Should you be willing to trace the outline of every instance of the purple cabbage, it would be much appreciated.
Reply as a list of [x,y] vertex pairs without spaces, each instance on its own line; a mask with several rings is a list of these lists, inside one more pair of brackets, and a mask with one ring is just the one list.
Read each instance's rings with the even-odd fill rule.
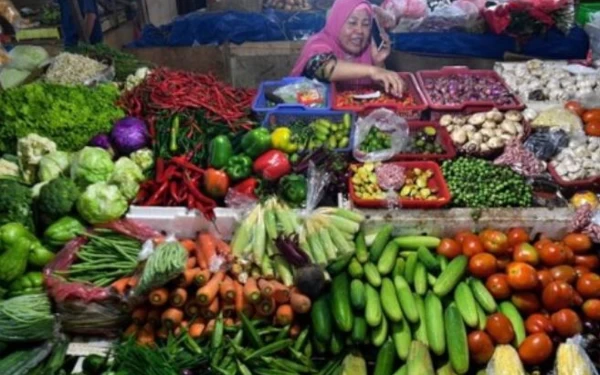
[[91,139],[88,145],[94,147],[98,147],[107,150],[110,154],[114,156],[114,151],[109,135],[105,133],[99,133]]
[[121,155],[128,155],[140,149],[147,147],[150,142],[150,135],[144,122],[137,118],[131,117],[127,117],[118,121],[114,126],[110,134],[110,138],[117,152]]

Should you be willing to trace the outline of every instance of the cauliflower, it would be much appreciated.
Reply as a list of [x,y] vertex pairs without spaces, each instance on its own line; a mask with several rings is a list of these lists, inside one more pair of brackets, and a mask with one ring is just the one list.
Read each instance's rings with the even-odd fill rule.
[[20,175],[20,171],[19,166],[15,163],[12,162],[5,159],[0,159],[0,177],[19,177]]
[[39,194],[38,205],[40,212],[46,218],[52,221],[56,220],[70,213],[80,195],[80,191],[76,184],[70,179],[63,177],[58,177],[42,187]]
[[23,138],[19,139],[17,145],[17,154],[21,167],[24,181],[29,184],[34,184],[37,174],[38,165],[44,155],[57,151],[56,143],[47,138],[32,133]]

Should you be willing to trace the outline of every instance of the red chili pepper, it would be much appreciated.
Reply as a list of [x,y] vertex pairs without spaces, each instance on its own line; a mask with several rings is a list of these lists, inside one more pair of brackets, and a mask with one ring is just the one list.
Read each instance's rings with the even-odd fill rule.
[[169,186],[169,182],[165,180],[160,186],[154,193],[150,198],[149,200],[145,202],[145,206],[153,206],[157,205],[162,197],[166,192]]
[[258,199],[255,192],[258,187],[259,183],[256,178],[251,177],[242,181],[233,187],[231,189],[237,193],[252,199]]
[[255,172],[267,180],[271,181],[275,181],[291,172],[291,165],[286,154],[278,150],[270,150],[260,156],[254,161],[253,168]]
[[204,170],[188,161],[185,157],[177,156],[179,157],[173,157],[170,161],[175,164],[185,169],[196,173],[203,174]]

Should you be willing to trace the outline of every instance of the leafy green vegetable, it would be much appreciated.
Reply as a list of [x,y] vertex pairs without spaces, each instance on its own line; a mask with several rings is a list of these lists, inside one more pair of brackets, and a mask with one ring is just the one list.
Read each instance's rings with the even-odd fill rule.
[[118,186],[121,192],[128,200],[132,200],[137,194],[139,190],[139,185],[144,179],[144,175],[141,169],[132,159],[125,157],[120,157],[115,164],[115,169],[110,179],[110,182]]
[[42,214],[52,221],[56,220],[70,213],[73,209],[77,200],[81,194],[79,189],[77,186],[71,179],[63,177],[58,177],[42,187],[40,193],[38,200],[38,208]]
[[[16,222],[21,223],[30,230],[34,231],[34,225],[31,206],[32,202],[32,193],[28,187],[14,180],[2,179],[0,181],[0,192],[4,193],[0,194],[0,225],[12,222]],[[9,194],[3,192],[5,192],[10,192]]]
[[91,184],[99,182],[104,182],[108,181],[114,170],[115,165],[112,160],[112,157],[108,151],[97,147],[85,147],[74,155],[71,171],[71,176],[79,186],[84,187]]
[[114,121],[124,116],[123,111],[114,105],[119,96],[119,91],[115,86],[110,84],[97,86],[93,88],[82,86],[65,86],[42,83],[34,83],[13,89],[0,92],[0,153],[15,153],[17,139],[33,133],[48,137],[56,142],[59,149],[67,151],[76,151],[85,146],[93,135],[110,130]]
[[143,148],[134,152],[129,157],[141,168],[143,172],[145,172],[150,169],[154,166],[154,154],[152,150],[147,148]]
[[38,171],[38,179],[43,182],[44,181],[48,181],[56,178],[66,173],[70,164],[70,154],[66,152],[62,151],[57,151],[46,155],[42,157],[39,164]]
[[101,182],[88,186],[84,193],[80,196],[76,204],[77,209],[82,218],[92,224],[100,224],[109,222],[119,218],[128,210],[128,203],[125,197],[122,195],[117,186],[108,184]]

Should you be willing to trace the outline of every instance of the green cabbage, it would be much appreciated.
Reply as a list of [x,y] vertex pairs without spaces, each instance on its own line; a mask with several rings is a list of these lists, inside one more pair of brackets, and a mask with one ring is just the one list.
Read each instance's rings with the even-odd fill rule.
[[13,88],[18,86],[25,82],[31,73],[27,71],[22,70],[13,68],[5,68],[0,71],[0,87],[5,90]]
[[11,62],[7,65],[12,68],[27,71],[32,71],[37,68],[48,60],[49,56],[48,52],[43,47],[22,45],[21,46],[17,46],[10,51]]
[[109,152],[101,148],[95,147],[84,147],[82,150],[75,154],[71,167],[71,176],[79,186],[84,187],[99,182],[104,182],[108,181],[112,174],[115,167]]
[[110,185],[104,182],[100,182],[88,186],[84,193],[79,198],[76,205],[77,210],[83,219],[92,224],[101,224],[116,220],[126,213],[128,207],[128,203],[125,197],[120,192],[118,187],[114,185]]
[[144,172],[150,169],[154,166],[154,154],[152,150],[147,148],[143,148],[132,153],[130,157]]
[[66,173],[70,165],[70,154],[67,152],[61,151],[57,151],[46,155],[41,158],[38,168],[38,179],[41,181],[48,181],[56,178]]
[[126,157],[122,157],[117,160],[113,174],[111,177],[110,182],[118,186],[121,192],[125,197],[126,199],[131,200],[135,198],[139,190],[139,184],[145,179],[142,171],[138,165],[130,159]]

